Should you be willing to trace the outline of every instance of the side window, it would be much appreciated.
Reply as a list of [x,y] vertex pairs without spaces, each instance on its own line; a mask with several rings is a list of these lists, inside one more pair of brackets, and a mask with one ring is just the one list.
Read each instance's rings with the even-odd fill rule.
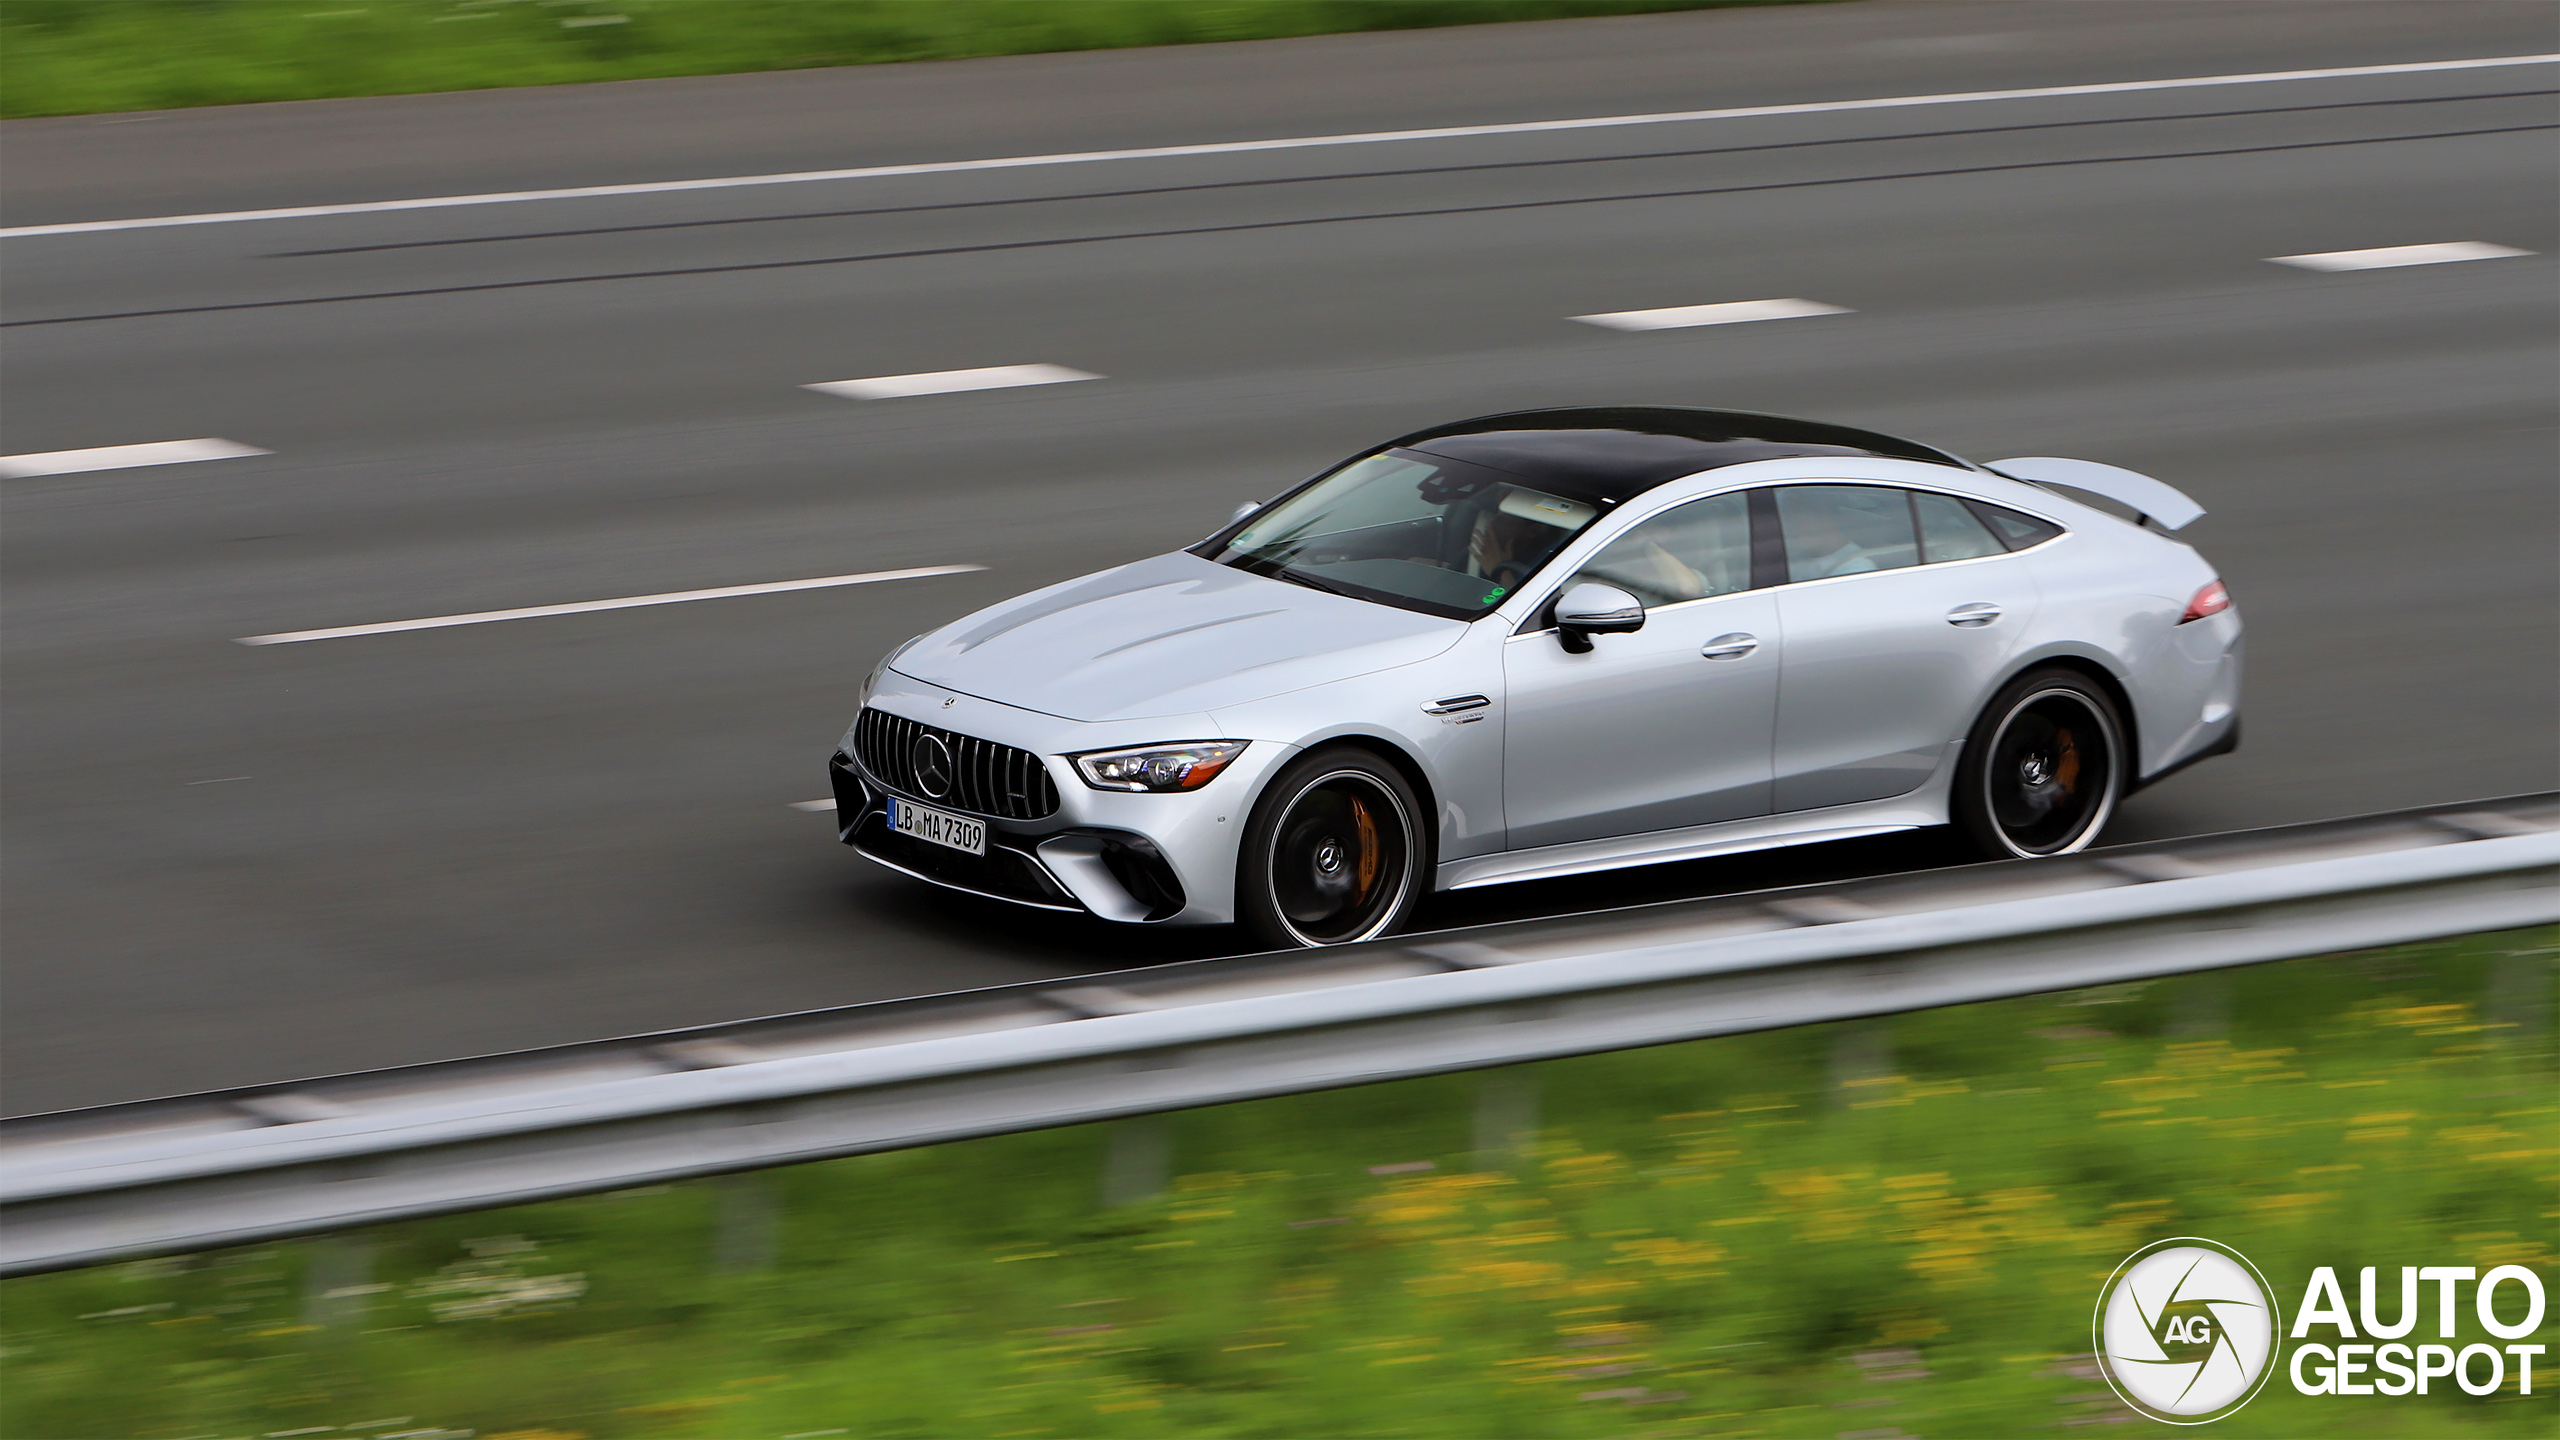
[[1980,501],[1971,501],[1970,508],[1992,528],[2010,551],[2023,550],[2043,543],[2063,533],[2061,527],[2025,514]]
[[1783,486],[1776,490],[1776,504],[1785,540],[1789,581],[1800,581],[1913,566],[1919,558],[1909,491],[1873,486]]
[[2005,553],[2006,548],[1961,501],[1944,495],[1913,491],[1912,502],[1918,523],[1924,563],[1940,563]]
[[1616,586],[1636,596],[1648,609],[1750,589],[1751,563],[1750,529],[1746,496],[1736,493],[1691,502],[1642,522],[1609,544],[1573,578]]

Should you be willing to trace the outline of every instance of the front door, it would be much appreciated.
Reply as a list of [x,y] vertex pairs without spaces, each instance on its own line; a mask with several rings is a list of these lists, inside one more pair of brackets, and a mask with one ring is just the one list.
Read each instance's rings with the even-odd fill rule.
[[1776,594],[1751,590],[1750,526],[1745,498],[1737,493],[1692,502],[1643,521],[1606,547],[1556,593],[1584,579],[1624,589],[1646,604],[1646,624],[1636,633],[1594,636],[1588,653],[1568,653],[1551,630],[1511,637],[1505,644],[1505,809],[1510,849],[1519,849],[1686,827],[1768,814],[1771,806],[1771,732],[1777,707],[1780,648]]

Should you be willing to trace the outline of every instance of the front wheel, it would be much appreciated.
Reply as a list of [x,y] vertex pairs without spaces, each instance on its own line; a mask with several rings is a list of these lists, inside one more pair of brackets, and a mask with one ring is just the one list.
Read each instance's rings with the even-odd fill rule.
[[1365,750],[1338,747],[1303,755],[1275,777],[1254,809],[1239,868],[1239,918],[1263,940],[1280,948],[1323,946],[1370,939],[1389,933],[1408,919],[1422,894],[1426,852],[1419,827],[1420,806],[1410,786],[1394,768]]
[[2049,668],[2020,676],[1995,696],[1968,737],[1955,780],[1952,820],[1980,852],[1996,860],[2066,854],[2084,849],[2096,839],[2123,790],[2129,762],[2122,739],[2123,728],[2113,701],[2095,682],[2075,671]]

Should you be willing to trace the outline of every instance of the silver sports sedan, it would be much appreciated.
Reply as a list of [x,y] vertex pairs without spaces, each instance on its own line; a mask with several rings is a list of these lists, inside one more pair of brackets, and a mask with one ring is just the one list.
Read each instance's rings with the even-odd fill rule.
[[2210,564],[2171,534],[2203,511],[2167,484],[2112,466],[2043,456],[1979,465],[1900,438],[1822,423],[1699,408],[1537,409],[1433,427],[1364,453],[1237,517],[1201,544],[1032,592],[908,641],[878,663],[831,767],[842,839],[874,862],[937,884],[1009,902],[1133,923],[1246,925],[1277,946],[1333,945],[1391,933],[1430,889],[1458,889],[1949,824],[1988,857],[2063,855],[2091,844],[2127,792],[2238,744],[2242,622]]

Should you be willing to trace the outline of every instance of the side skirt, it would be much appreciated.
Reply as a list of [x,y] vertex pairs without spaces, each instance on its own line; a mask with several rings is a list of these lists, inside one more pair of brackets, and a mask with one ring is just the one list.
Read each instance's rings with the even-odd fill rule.
[[1904,831],[1948,823],[1941,776],[1916,791],[1883,800],[1746,819],[1684,829],[1577,842],[1466,858],[1441,864],[1437,870],[1437,889],[1449,890],[1549,878]]

